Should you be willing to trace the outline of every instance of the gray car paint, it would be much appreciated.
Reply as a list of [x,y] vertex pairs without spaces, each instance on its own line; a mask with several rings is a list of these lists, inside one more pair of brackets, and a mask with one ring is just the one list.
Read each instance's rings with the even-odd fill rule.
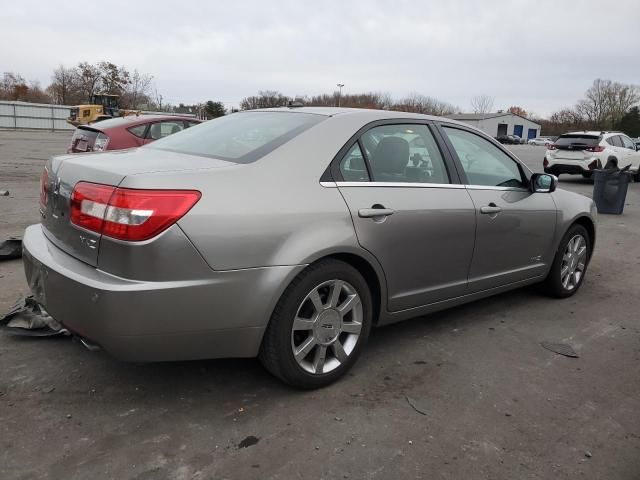
[[[293,114],[297,111],[326,115],[326,119],[252,164],[239,165],[209,158],[186,155],[149,148],[119,152],[55,158],[48,164],[63,187],[60,200],[68,212],[68,197],[76,181],[83,180],[129,188],[187,188],[202,191],[202,199],[175,226],[153,239],[138,244],[94,236],[99,245],[90,253],[77,237],[86,232],[66,223],[52,224],[45,213],[44,225],[28,227],[24,239],[26,273],[33,291],[43,290],[42,299],[52,315],[74,331],[93,340],[118,357],[127,359],[158,360],[256,355],[263,333],[277,300],[295,276],[310,263],[331,254],[359,258],[373,269],[381,293],[378,324],[389,323],[479,298],[540,280],[545,276],[563,233],[579,216],[594,221],[591,199],[570,193],[488,192],[428,186],[386,187],[350,187],[319,181],[334,156],[357,131],[374,121],[405,119],[433,122],[439,118],[398,112],[340,109],[306,108],[276,110]],[[495,225],[478,223],[480,232],[489,234],[492,240],[471,238],[478,204],[487,200],[496,196],[513,208]],[[393,216],[385,222],[359,221],[351,212],[393,200],[400,237],[394,248],[390,227]],[[488,258],[495,255],[494,243],[507,235],[509,255],[497,272]],[[486,256],[480,259],[472,246],[484,246]],[[543,260],[528,263],[524,259],[540,255]],[[378,246],[369,240],[377,236],[384,240]],[[524,265],[525,275],[512,272]],[[410,224],[414,217],[427,223]],[[466,284],[470,269],[472,283]]]

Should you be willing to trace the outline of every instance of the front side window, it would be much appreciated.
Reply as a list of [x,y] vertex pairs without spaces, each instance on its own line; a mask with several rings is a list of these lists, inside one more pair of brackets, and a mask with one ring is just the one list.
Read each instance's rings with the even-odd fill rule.
[[620,137],[622,141],[624,148],[635,150],[635,145],[633,141],[631,141],[631,139],[625,136],[621,135]]
[[474,185],[525,188],[526,183],[519,166],[514,160],[492,143],[478,135],[467,131],[448,127],[443,128],[450,141],[461,163],[469,184]]
[[130,132],[137,137],[142,138],[144,137],[146,129],[147,129],[147,124],[142,124],[137,126],[128,128],[129,133]]
[[326,118],[322,115],[294,112],[258,112],[235,113],[204,122],[186,130],[179,135],[171,135],[143,148],[153,148],[189,154],[212,157],[237,163],[249,163],[257,160]]
[[429,129],[426,125],[414,124],[397,124],[375,127],[365,133],[361,139],[369,161],[374,182],[431,183],[449,183],[449,178],[443,158]]
[[154,140],[158,140],[160,139],[181,131],[184,129],[184,124],[180,121],[168,121],[164,122],[158,122],[151,125],[148,135],[150,139]]

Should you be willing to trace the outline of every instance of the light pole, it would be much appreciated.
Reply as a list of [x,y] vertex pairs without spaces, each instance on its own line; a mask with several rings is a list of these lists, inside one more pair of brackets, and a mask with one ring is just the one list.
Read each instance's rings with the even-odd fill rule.
[[338,83],[339,84],[335,84],[339,87],[338,106],[339,107],[340,107],[341,99],[341,93],[342,89],[344,86],[344,84]]

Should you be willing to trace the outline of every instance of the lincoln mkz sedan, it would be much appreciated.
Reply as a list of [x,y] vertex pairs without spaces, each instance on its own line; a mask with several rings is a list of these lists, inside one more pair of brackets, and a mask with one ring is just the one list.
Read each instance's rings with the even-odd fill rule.
[[23,239],[26,274],[32,292],[52,316],[89,345],[98,346],[118,358],[135,362],[258,356],[267,369],[282,380],[297,387],[314,388],[330,384],[353,366],[374,326],[388,324],[539,282],[555,297],[572,296],[582,285],[595,242],[595,211],[591,199],[558,189],[554,175],[533,173],[502,145],[478,130],[452,120],[409,113],[354,109],[294,107],[236,113],[198,125],[134,150],[52,157],[46,164],[41,183],[41,224],[28,227]]

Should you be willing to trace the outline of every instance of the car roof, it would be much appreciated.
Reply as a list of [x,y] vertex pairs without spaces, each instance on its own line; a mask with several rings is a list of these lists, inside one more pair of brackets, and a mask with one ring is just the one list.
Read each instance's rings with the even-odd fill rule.
[[[182,115],[170,115],[148,114],[142,114],[138,115],[130,115],[123,117],[113,118],[87,125],[83,125],[82,127],[102,131],[117,128],[128,127],[151,122],[153,121],[172,120],[186,120],[198,122],[202,122],[198,118]],[[105,127],[101,126],[107,122]]]
[[562,134],[565,135],[578,135],[603,136],[607,136],[620,135],[625,133],[618,131],[575,131],[573,132],[569,132]]
[[329,117],[340,115],[347,115],[354,116],[371,121],[379,120],[400,119],[409,119],[439,121],[470,127],[468,123],[457,121],[449,118],[402,111],[355,108],[333,107],[279,107],[275,108],[267,108],[251,110],[244,110],[236,113],[259,112],[288,112],[321,115]]

